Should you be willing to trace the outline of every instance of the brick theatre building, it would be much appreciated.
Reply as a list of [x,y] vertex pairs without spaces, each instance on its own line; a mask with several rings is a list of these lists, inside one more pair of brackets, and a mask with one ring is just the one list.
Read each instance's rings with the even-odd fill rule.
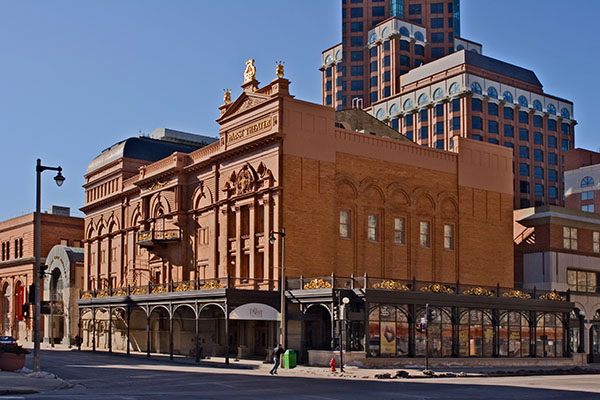
[[[342,345],[354,357],[417,357],[425,355],[425,333],[418,329],[428,303],[431,310],[429,327],[430,355],[438,357],[567,357],[568,314],[574,306],[560,293],[516,291],[513,287],[513,197],[512,150],[455,135],[450,151],[420,146],[407,140],[381,121],[358,109],[337,113],[333,108],[294,99],[280,65],[274,80],[260,88],[251,59],[247,66],[241,95],[232,103],[227,92],[219,114],[219,138],[213,142],[208,138],[165,130],[150,138],[131,138],[104,151],[91,163],[86,176],[84,289],[79,303],[81,335],[85,346],[113,351],[213,356],[265,357],[278,340],[280,282],[284,242],[279,234],[269,241],[270,232],[285,232],[286,346],[297,351],[302,362],[316,362]],[[344,322],[340,322],[342,299],[348,298]]]

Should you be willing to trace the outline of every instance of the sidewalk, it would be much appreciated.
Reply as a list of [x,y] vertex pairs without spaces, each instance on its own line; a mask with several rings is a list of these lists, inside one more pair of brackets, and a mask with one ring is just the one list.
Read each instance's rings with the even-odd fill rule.
[[[384,379],[404,379],[415,380],[433,377],[438,378],[472,378],[477,377],[533,375],[575,373],[600,373],[597,365],[570,371],[553,368],[536,368],[532,369],[516,368],[435,368],[433,374],[425,373],[420,369],[414,368],[398,368],[376,369],[365,368],[359,365],[345,365],[345,372],[340,372],[339,365],[334,373],[329,367],[298,366],[293,369],[279,369],[278,375],[284,377],[375,380]],[[263,375],[267,376],[273,365],[259,360],[240,360],[230,359],[230,365],[226,366],[224,357],[212,357],[208,359],[202,359],[198,364],[192,357],[176,356],[171,361],[168,355],[160,354],[153,354],[148,359],[145,353],[133,353],[129,356],[123,353],[114,352],[110,356],[116,365],[124,359],[135,359],[175,370],[189,369],[189,367],[197,367],[197,372],[218,374],[225,373],[232,374]],[[5,395],[28,394],[71,388],[72,384],[46,372],[34,373],[26,368],[17,372],[8,372],[0,371],[0,396]],[[77,350],[63,345],[57,345],[53,348],[46,344],[42,344],[41,349],[68,352],[77,352]],[[27,355],[27,366],[31,366],[32,355]],[[88,349],[83,349],[81,353],[94,354]],[[97,351],[98,354],[108,355],[107,351]]]
[[73,386],[67,382],[49,373],[44,372],[36,373],[26,369],[16,372],[12,372],[0,371],[0,396],[22,394],[31,394],[69,388]]

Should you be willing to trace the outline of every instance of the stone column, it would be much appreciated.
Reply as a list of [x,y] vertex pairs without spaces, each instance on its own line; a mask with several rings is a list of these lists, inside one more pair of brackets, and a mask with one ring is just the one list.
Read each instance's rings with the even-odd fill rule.
[[248,267],[249,273],[249,282],[254,285],[256,285],[255,278],[255,265],[256,243],[256,237],[255,214],[255,202],[249,205],[249,263]]
[[269,198],[269,194],[265,194],[263,197],[263,205],[264,231],[263,264],[263,278],[267,280],[275,279],[269,274],[269,270],[271,255],[271,248],[269,240],[269,235],[271,230],[270,217],[270,210],[271,204]]
[[235,275],[234,280],[235,284],[240,284],[242,258],[241,258],[243,250],[243,242],[241,236],[241,207],[236,204],[235,209],[236,226],[235,229],[236,246],[235,261]]
[[219,231],[220,231],[218,248],[220,253],[220,258],[218,261],[219,266],[216,270],[217,278],[222,277],[226,277],[228,272],[228,255],[229,251],[228,234],[228,219],[229,205],[222,205],[219,210],[219,214],[217,218],[219,219]]

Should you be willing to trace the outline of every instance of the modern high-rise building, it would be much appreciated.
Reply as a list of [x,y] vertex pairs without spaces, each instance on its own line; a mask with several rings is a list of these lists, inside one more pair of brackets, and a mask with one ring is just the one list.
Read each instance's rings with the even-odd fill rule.
[[460,2],[410,1],[342,0],[342,42],[322,53],[323,103],[339,109],[354,107],[364,109],[418,144],[453,151],[451,138],[457,135],[513,148],[514,154],[514,207],[521,208],[545,204],[564,205],[563,162],[562,152],[574,148],[573,102],[545,93],[542,85],[533,71],[482,55],[482,45],[460,37]]
[[[456,39],[460,34],[460,0],[445,1],[433,0],[342,0],[342,43],[324,51],[322,55],[323,89],[323,104],[340,109],[356,106],[367,106],[376,101],[397,93],[399,76],[409,70],[433,59],[439,58],[452,53],[457,49],[470,47],[465,40]],[[384,72],[385,76],[378,77],[379,72]]]
[[[512,148],[514,156],[514,179],[515,209],[545,204],[563,205],[563,152],[573,148],[574,138],[573,102],[545,93],[541,83],[533,71],[510,64],[469,51],[459,51],[449,56],[433,61],[402,76],[400,93],[373,104],[366,110],[418,144],[453,151],[451,137],[460,136]],[[483,165],[493,165],[494,160],[486,160]]]

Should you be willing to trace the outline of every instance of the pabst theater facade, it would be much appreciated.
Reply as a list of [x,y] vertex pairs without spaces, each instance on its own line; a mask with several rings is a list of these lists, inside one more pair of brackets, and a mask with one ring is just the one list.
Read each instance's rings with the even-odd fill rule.
[[[513,288],[513,197],[512,150],[455,136],[452,152],[418,146],[360,110],[337,112],[328,107],[294,99],[280,65],[275,80],[259,88],[252,60],[248,63],[241,95],[232,103],[227,92],[219,116],[220,131],[218,140],[166,130],[152,138],[130,138],[106,150],[91,163],[85,178],[85,285],[79,303],[82,345],[111,351],[179,354],[200,357],[213,356],[264,357],[279,340],[281,265],[285,256],[285,346],[298,351],[300,361],[317,363],[342,346],[352,358],[423,357],[428,346],[431,357],[515,357],[568,358],[568,313],[573,309],[566,293],[522,291]],[[430,310],[427,327],[423,330],[426,304]]]

